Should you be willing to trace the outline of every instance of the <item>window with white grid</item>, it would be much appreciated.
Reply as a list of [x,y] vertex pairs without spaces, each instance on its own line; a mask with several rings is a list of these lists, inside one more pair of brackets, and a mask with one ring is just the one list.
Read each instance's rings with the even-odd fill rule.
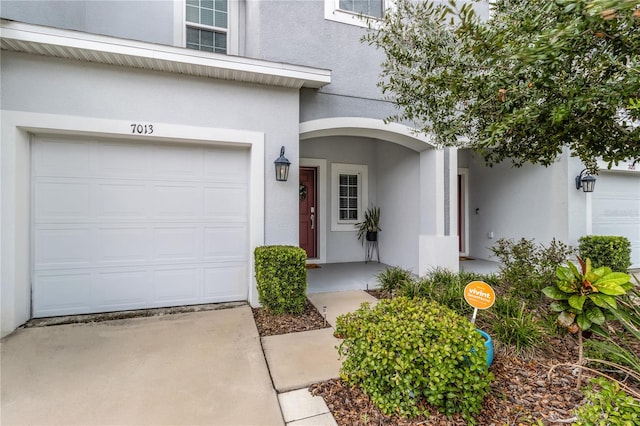
[[332,220],[331,227],[331,231],[355,231],[354,224],[363,220],[363,206],[368,205],[368,165],[332,163],[331,167],[332,179],[332,209],[331,216]]
[[384,0],[339,0],[338,6],[339,10],[346,11],[358,14],[379,18],[383,17],[384,4]]
[[359,176],[356,174],[339,174],[339,217],[340,221],[347,221],[351,220],[356,221],[358,218],[358,199]]
[[396,9],[395,0],[324,0],[325,6],[324,15],[325,19],[346,24],[368,28],[370,26],[376,27],[378,21],[384,17],[385,9]]
[[228,19],[228,0],[186,0],[186,9],[185,13],[186,27],[186,47],[194,49],[218,53],[227,53]]

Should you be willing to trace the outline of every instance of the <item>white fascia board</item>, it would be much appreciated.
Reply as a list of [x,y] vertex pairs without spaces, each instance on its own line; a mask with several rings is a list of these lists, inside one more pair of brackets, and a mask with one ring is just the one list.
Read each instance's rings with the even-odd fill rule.
[[112,37],[22,23],[13,21],[1,20],[0,25],[0,39],[2,43],[2,49],[20,51],[48,56],[62,57],[83,58],[87,61],[117,65],[129,65],[141,68],[240,81],[277,86],[319,88],[331,82],[331,74],[330,70],[232,56]]

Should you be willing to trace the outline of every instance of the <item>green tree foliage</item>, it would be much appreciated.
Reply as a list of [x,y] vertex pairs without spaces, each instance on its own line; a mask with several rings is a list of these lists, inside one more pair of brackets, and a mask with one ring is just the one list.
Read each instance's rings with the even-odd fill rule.
[[491,3],[491,16],[483,20],[474,10],[472,4],[452,0],[447,4],[398,0],[396,10],[389,11],[381,23],[364,39],[386,52],[380,87],[399,109],[398,114],[388,119],[409,122],[420,131],[433,134],[436,142],[443,146],[465,146],[480,151],[489,165],[509,158],[517,167],[526,163],[551,165],[565,146],[593,171],[600,156],[611,165],[622,160],[640,160],[640,101],[640,0],[496,0]]

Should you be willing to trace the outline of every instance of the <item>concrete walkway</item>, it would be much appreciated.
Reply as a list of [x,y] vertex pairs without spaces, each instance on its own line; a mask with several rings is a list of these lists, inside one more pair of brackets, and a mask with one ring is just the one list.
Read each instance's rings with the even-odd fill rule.
[[181,425],[284,425],[276,393],[273,388],[250,308],[246,306],[232,309],[82,324],[21,329],[0,343],[1,359],[1,425],[33,424],[44,425]]
[[[249,306],[230,309],[88,323],[22,329],[0,342],[1,402],[0,423],[10,425],[32,424],[45,425],[124,425],[163,424],[242,425],[337,426],[323,398],[312,396],[307,389],[311,384],[339,377],[340,363],[337,350],[341,340],[333,337],[334,328],[259,338]],[[308,296],[320,313],[326,307],[328,324],[334,326],[339,315],[356,310],[363,302],[376,303],[376,299],[365,292],[351,291],[312,294]]]
[[326,329],[272,336],[262,338],[264,351],[275,388],[278,392],[282,411],[288,426],[312,425],[317,426],[335,426],[336,422],[321,397],[313,397],[306,388],[311,384],[339,377],[341,362],[336,348],[342,341],[332,336],[337,316],[357,310],[363,302],[376,303],[377,299],[361,290],[338,292],[309,294],[308,298],[320,313],[326,307],[328,323],[333,327]]

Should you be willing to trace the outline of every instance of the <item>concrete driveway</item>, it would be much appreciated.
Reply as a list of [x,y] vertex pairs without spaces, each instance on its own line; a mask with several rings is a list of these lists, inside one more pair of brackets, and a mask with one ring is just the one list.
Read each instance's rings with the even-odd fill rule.
[[230,309],[170,315],[158,317],[116,320],[99,323],[21,329],[1,342],[1,424],[6,425],[30,424],[49,425],[57,424],[108,425],[178,424],[235,425],[283,425],[283,420],[250,309],[246,306]]

